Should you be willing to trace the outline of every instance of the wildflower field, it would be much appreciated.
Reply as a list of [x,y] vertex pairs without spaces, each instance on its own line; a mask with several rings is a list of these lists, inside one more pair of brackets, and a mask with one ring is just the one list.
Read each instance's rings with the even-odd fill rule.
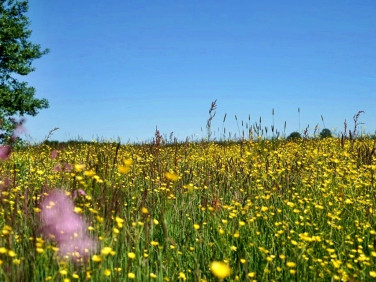
[[[193,142],[164,144],[122,145],[114,143],[86,143],[42,145],[14,149],[7,160],[0,160],[0,281],[258,281],[332,281],[369,281],[376,278],[376,201],[375,180],[376,174],[375,141],[369,138],[355,139],[326,138],[322,139],[241,141],[237,142]],[[60,233],[80,237],[80,243],[71,248],[59,237]],[[59,196],[68,206],[52,218],[46,212],[56,206]],[[84,226],[83,234],[69,233],[70,224]]]

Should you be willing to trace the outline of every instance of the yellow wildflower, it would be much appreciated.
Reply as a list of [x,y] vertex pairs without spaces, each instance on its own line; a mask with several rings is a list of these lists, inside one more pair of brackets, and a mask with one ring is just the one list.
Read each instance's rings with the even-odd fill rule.
[[177,174],[174,172],[166,172],[165,175],[166,178],[171,181],[177,181],[179,178],[178,174]]
[[68,274],[67,270],[65,269],[63,269],[58,272],[62,275],[63,275],[63,276]]
[[92,258],[93,261],[96,262],[100,262],[101,261],[101,257],[98,255],[93,255]]
[[110,247],[105,247],[103,248],[102,248],[101,252],[103,255],[107,255],[111,253],[112,252],[112,248]]
[[186,280],[186,276],[183,272],[179,272],[178,280],[179,279],[181,279]]
[[11,257],[15,257],[16,255],[16,254],[13,250],[9,250],[8,252],[8,256]]
[[210,265],[210,269],[214,276],[215,276],[220,279],[223,279],[229,276],[231,272],[231,270],[229,266],[226,263],[218,261],[212,261]]
[[248,277],[253,278],[255,277],[256,273],[254,272],[249,272],[248,275]]
[[294,262],[289,261],[289,262],[286,263],[286,266],[290,268],[292,268],[296,267],[296,263]]
[[83,170],[85,167],[85,165],[83,164],[75,164],[74,167],[75,171],[79,172],[83,171]]

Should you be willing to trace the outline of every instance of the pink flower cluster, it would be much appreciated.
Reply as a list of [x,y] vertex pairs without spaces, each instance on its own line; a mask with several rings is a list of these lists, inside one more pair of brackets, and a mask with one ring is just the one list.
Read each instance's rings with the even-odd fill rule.
[[9,158],[11,151],[11,147],[8,145],[0,145],[0,159],[5,160],[7,160]]
[[[11,121],[14,125],[15,127],[11,136],[11,139],[12,143],[15,142],[20,134],[25,132],[26,131],[23,125],[26,120],[23,118],[18,121],[14,120],[16,119],[11,119]],[[0,159],[2,160],[6,160],[10,157],[11,151],[11,146],[9,145],[0,145]],[[0,120],[0,130],[2,122],[0,118]]]
[[65,191],[55,189],[46,196],[41,203],[41,211],[40,215],[42,224],[42,233],[47,237],[56,241],[59,248],[59,256],[72,258],[76,262],[87,261],[91,253],[95,251],[96,247],[96,242],[87,235],[87,225],[82,216],[81,216],[74,212],[74,205],[71,199],[66,195]]

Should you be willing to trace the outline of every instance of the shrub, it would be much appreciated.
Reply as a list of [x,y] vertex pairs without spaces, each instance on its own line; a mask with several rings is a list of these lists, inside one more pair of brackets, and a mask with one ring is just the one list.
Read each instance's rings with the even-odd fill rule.
[[298,132],[292,132],[287,138],[287,140],[295,140],[302,139],[301,134]]
[[331,138],[332,136],[332,134],[330,130],[326,128],[324,128],[320,133],[320,137],[321,139],[326,138]]

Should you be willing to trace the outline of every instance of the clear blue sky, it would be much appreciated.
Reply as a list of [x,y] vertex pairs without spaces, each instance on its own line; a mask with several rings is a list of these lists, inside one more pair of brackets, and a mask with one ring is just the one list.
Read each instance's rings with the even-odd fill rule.
[[315,125],[323,126],[320,115],[324,117],[325,127],[341,131],[345,118],[352,127],[352,117],[359,109],[366,112],[361,118],[367,132],[376,132],[376,4],[375,0],[311,1],[292,0],[282,1],[133,1],[111,0],[102,1],[84,0],[47,1],[30,0],[29,17],[31,21],[32,40],[51,50],[49,54],[33,62],[37,70],[26,78],[37,90],[37,97],[48,98],[51,107],[26,122],[28,133],[34,141],[41,141],[53,127],[60,127],[51,139],[64,140],[81,138],[88,140],[99,138],[112,139],[120,137],[123,142],[152,139],[157,125],[161,133],[169,135],[172,130],[179,139],[206,135],[205,127],[211,101],[218,99],[217,114],[211,125],[218,139],[225,113],[227,117],[224,127],[229,131],[239,134],[234,116],[237,115],[240,127],[241,120],[255,122],[262,116],[263,125],[272,125],[272,109],[275,109],[275,125],[281,131],[286,120],[288,133],[299,129],[298,106],[301,110],[301,131],[309,124],[312,132]]

